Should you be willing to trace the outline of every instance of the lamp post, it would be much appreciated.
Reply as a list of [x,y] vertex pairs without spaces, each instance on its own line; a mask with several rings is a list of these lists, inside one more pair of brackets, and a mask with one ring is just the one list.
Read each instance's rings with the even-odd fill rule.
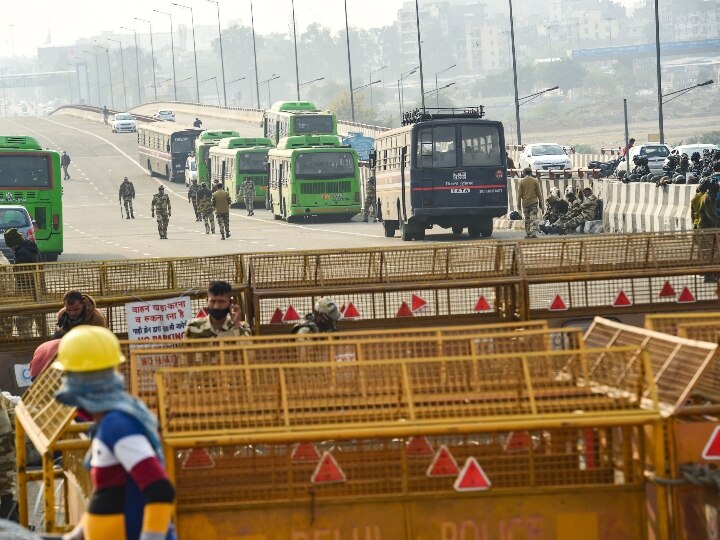
[[[453,65],[446,68],[436,73],[435,74],[435,88],[438,89],[438,75],[450,70],[450,69],[454,68],[458,64],[453,64]],[[439,92],[437,92],[436,95],[436,107],[440,108],[439,107]],[[448,86],[444,87],[445,88]]]
[[135,48],[136,56],[136,71],[138,91],[138,105],[142,105],[142,98],[141,83],[139,65],[139,52],[137,40],[137,32],[133,29],[126,27],[121,26],[120,28],[127,30],[132,31],[134,35]]
[[[243,77],[229,81],[225,83],[225,86],[227,86],[236,82],[239,82],[246,79],[246,77]],[[252,103],[252,100],[249,101]],[[239,101],[238,99],[238,103],[239,105]]]
[[217,96],[218,102],[218,106],[221,106],[221,102],[220,98],[219,89],[217,81],[217,77],[214,76],[207,79],[200,81],[200,83],[208,82],[209,81],[214,80],[215,82]]
[[271,81],[275,80],[280,78],[280,76],[275,74],[273,74],[270,78],[260,82],[258,86],[267,83],[268,89],[268,108],[272,107],[271,106],[270,84]]
[[321,81],[325,79],[325,77],[321,77],[308,81],[304,82],[300,84],[300,88],[303,88],[313,83]]
[[712,80],[707,80],[707,81],[676,91],[661,95],[663,98],[674,95],[674,97],[670,99],[663,101],[663,105],[683,95],[696,88],[710,85],[715,82]]
[[406,78],[415,73],[418,69],[418,67],[413,68],[413,69],[403,73],[402,72],[398,81],[398,96],[399,102],[400,122],[402,125],[403,103],[403,82]]
[[[85,73],[87,98],[89,104],[91,101],[90,90],[89,79],[88,64],[86,60],[76,56],[71,57],[79,61],[83,64]],[[78,94],[80,94],[79,83],[78,85]]]
[[346,27],[346,35],[347,55],[348,61],[349,81],[351,112],[351,118],[354,123],[355,120],[355,109],[354,102],[352,77],[350,48],[349,37],[348,12],[347,14],[347,0],[344,0],[345,21]]
[[660,143],[664,144],[664,129],[662,91],[661,64],[660,39],[659,14],[659,0],[655,0],[654,3],[655,28],[656,46],[656,66],[657,88],[658,114],[658,119]]
[[[428,95],[435,93],[437,98],[438,94],[439,95],[440,91],[450,87],[456,84],[455,82],[451,82],[441,87],[438,87],[434,89],[427,92],[427,96]],[[438,107],[439,109],[439,101],[436,102]]]
[[7,94],[6,90],[7,86],[6,77],[6,72],[12,69],[11,67],[8,67],[0,69],[0,74],[2,74],[3,88],[3,101],[4,115],[7,119],[8,114],[7,107],[8,109],[7,98]]
[[156,72],[154,56],[154,45],[153,40],[152,25],[151,21],[135,17],[134,19],[139,21],[148,23],[150,33],[151,53],[152,67],[153,79],[154,99],[157,103],[158,100],[157,89]]
[[174,101],[177,101],[177,87],[176,74],[175,63],[174,44],[173,29],[172,18],[172,14],[168,12],[158,11],[160,10],[153,9],[154,12],[168,16],[170,20],[170,28],[171,46],[172,68],[173,77],[172,78],[173,82],[174,96]]
[[95,46],[105,50],[106,54],[108,68],[110,95],[111,108],[115,111],[114,98],[114,91],[112,79],[112,74],[111,65],[110,61],[109,48],[102,47],[98,45]]
[[375,70],[370,71],[369,77],[370,85],[370,103],[371,109],[375,110],[374,109],[373,101],[372,86],[372,78],[373,74],[381,71],[387,68],[389,66],[385,65]]
[[102,100],[100,93],[99,69],[99,65],[97,56],[97,52],[86,50],[81,51],[87,54],[91,54],[95,57],[96,71],[95,73],[96,77],[97,91],[98,101],[98,105],[100,105]]
[[191,21],[193,41],[194,62],[195,68],[196,90],[197,99],[198,105],[200,102],[199,84],[198,69],[197,61],[196,44],[195,35],[194,18],[193,11],[192,7],[187,6],[179,4],[173,2],[172,5],[186,9],[190,10],[191,17]]
[[419,68],[421,96],[421,104],[423,109],[425,109],[424,80],[423,73],[422,53],[421,42],[420,26],[419,17],[419,9],[418,0],[415,0],[416,19],[417,35],[418,48],[419,62]]
[[120,50],[121,68],[123,83],[123,91],[124,97],[125,111],[129,110],[128,109],[127,95],[125,75],[124,68],[124,62],[123,55],[122,44],[121,40],[117,40],[112,38],[106,38],[107,40],[119,43]]
[[[532,101],[545,93],[559,89],[558,85],[554,87],[539,91],[523,97],[518,98],[518,111],[520,105],[526,104]],[[521,133],[520,128],[519,115],[518,114],[517,123],[517,134],[518,144],[521,144]]]
[[299,71],[298,60],[297,45],[296,24],[295,13],[294,0],[291,0],[292,10],[293,37],[294,45],[295,64],[296,78],[296,86],[297,100],[300,101],[300,92]]
[[253,7],[252,0],[250,0],[251,27],[252,31],[254,64],[255,79],[256,89],[257,109],[260,110],[259,84],[257,61],[256,42],[254,24],[254,20]]
[[516,55],[513,14],[512,0],[508,0],[509,4],[510,31],[511,43],[512,64],[513,68],[514,95],[515,101],[516,122],[517,142],[518,145],[522,144],[521,141],[519,100]]
[[373,85],[378,84],[382,82],[381,80],[377,80],[375,81],[371,81],[371,82],[360,86],[353,89],[353,92],[357,92],[364,89],[370,87],[370,89]]
[[223,92],[224,106],[227,107],[227,101],[226,86],[225,77],[224,60],[222,38],[221,25],[220,18],[219,1],[215,0],[206,0],[209,2],[215,4],[217,11],[218,24],[219,42],[220,48],[221,70],[222,79],[223,87]]

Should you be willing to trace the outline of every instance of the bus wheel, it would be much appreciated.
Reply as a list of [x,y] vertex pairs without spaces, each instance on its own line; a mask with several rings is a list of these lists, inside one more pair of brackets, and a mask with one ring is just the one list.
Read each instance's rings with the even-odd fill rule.
[[463,227],[461,226],[453,226],[452,229],[452,233],[455,235],[461,235],[463,232]]
[[155,176],[154,172],[153,174],[152,166],[150,160],[148,160],[147,163],[147,171],[151,178]]
[[421,241],[425,239],[425,233],[426,233],[425,229],[420,229],[420,230],[414,233],[414,239],[417,241]]
[[468,227],[468,233],[471,239],[472,238],[476,238],[480,237],[481,233],[481,226],[477,224],[473,224]]
[[47,262],[54,262],[58,261],[59,253],[53,252],[45,252],[47,253],[42,253],[41,256],[42,261]]
[[481,223],[479,227],[481,235],[486,238],[492,236],[493,230],[493,219],[489,218]]
[[412,240],[414,235],[413,234],[410,230],[407,223],[406,224],[404,220],[400,220],[400,227],[401,237],[403,241],[410,241]]
[[384,236],[388,238],[393,238],[395,235],[396,228],[393,223],[389,223],[386,219],[383,223],[384,229]]

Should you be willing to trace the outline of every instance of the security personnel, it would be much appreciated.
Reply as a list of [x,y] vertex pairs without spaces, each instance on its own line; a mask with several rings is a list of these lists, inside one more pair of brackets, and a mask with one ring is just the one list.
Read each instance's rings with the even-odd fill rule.
[[587,221],[594,220],[597,212],[598,199],[592,192],[591,187],[585,187],[583,191],[584,200],[579,206],[569,211],[567,215],[562,217],[550,226],[541,227],[541,230],[547,234],[551,233],[564,235],[568,232],[572,232]]
[[217,183],[217,188],[212,195],[212,205],[217,217],[218,225],[221,235],[221,239],[223,240],[230,237],[229,224],[229,212],[231,201],[230,194]]
[[215,228],[214,213],[212,203],[212,195],[206,184],[202,183],[199,188],[197,193],[198,209],[204,221],[206,232],[206,234],[215,233]]
[[64,173],[64,180],[68,180],[71,178],[68,172],[68,168],[71,162],[70,156],[63,149],[60,162],[61,163],[61,167]]
[[160,185],[158,189],[158,193],[154,195],[151,204],[152,217],[156,218],[157,222],[160,239],[167,239],[167,229],[169,218],[171,215],[171,205],[169,197],[164,191],[164,186]]
[[117,337],[104,327],[81,326],[70,331],[60,342],[54,368],[64,371],[62,386],[54,397],[58,402],[81,410],[94,419],[89,464],[93,490],[86,510],[77,527],[63,538],[73,540],[177,540],[171,519],[175,497],[175,490],[165,469],[157,419],[142,402],[125,391],[123,377],[116,369],[124,360]]
[[698,229],[700,221],[700,213],[702,206],[703,198],[707,191],[709,183],[707,179],[703,178],[698,185],[696,192],[691,199],[690,205],[691,209],[691,216],[693,229]]
[[127,177],[124,177],[124,179],[120,186],[119,193],[119,200],[124,204],[126,219],[134,219],[133,203],[132,201],[135,197],[135,192],[133,183],[129,181]]
[[519,187],[519,197],[521,202],[525,224],[526,238],[537,238],[537,234],[539,222],[539,203],[543,198],[542,192],[539,180],[533,176],[532,169],[527,166],[523,171],[523,177],[520,182]]
[[246,176],[242,184],[242,188],[245,207],[248,213],[247,216],[254,216],[254,210],[255,186],[251,177]]
[[371,174],[366,184],[366,195],[363,208],[363,215],[362,222],[367,223],[371,212],[372,214],[373,223],[377,221],[377,206],[376,183],[376,177]]
[[0,394],[0,518],[18,521],[17,504],[14,499],[15,487],[15,473],[16,463],[14,431],[9,417],[8,410],[12,405],[4,396]]
[[700,205],[699,213],[698,228],[703,229],[717,228],[720,227],[720,216],[718,216],[716,209],[716,201],[720,185],[717,181],[710,180],[707,185],[707,191],[703,194]]
[[306,315],[304,320],[293,327],[291,333],[295,334],[312,333],[321,333],[337,331],[337,322],[343,317],[338,308],[336,303],[332,298],[324,297],[316,302],[313,312]]
[[202,220],[198,205],[198,193],[199,189],[197,184],[197,180],[193,180],[188,190],[188,202],[192,204],[195,216],[197,222]]

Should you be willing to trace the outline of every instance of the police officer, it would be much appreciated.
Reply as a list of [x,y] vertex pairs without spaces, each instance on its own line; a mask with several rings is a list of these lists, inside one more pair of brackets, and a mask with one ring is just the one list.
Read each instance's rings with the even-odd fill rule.
[[363,215],[362,222],[367,223],[371,212],[372,214],[373,223],[377,221],[377,206],[376,183],[376,177],[371,174],[366,184],[366,195],[363,208]]
[[119,200],[124,204],[126,219],[134,219],[133,203],[132,201],[135,197],[135,192],[133,183],[125,176],[124,179],[119,188]]
[[248,213],[247,216],[254,216],[254,210],[255,186],[251,177],[246,176],[242,184],[242,188],[245,207]]
[[229,193],[218,184],[216,184],[216,189],[212,195],[212,206],[215,211],[222,240],[230,237],[229,224],[229,212],[231,201]]
[[533,176],[531,167],[526,167],[523,171],[523,177],[520,182],[519,187],[519,195],[521,202],[525,224],[526,238],[537,238],[537,233],[539,221],[539,203],[543,198],[542,192],[539,180]]
[[201,216],[205,224],[206,234],[215,233],[215,228],[214,213],[212,203],[212,195],[206,184],[202,183],[197,193],[198,209]]
[[197,222],[202,220],[201,215],[199,211],[198,200],[198,193],[199,189],[196,180],[192,180],[192,182],[188,190],[188,202],[192,204],[195,216]]
[[332,298],[324,297],[317,301],[312,313],[306,315],[304,320],[293,327],[291,333],[295,334],[312,333],[321,333],[337,331],[337,322],[341,319],[342,315],[339,310],[336,303]]
[[590,187],[583,188],[584,199],[580,205],[572,209],[565,215],[549,226],[541,226],[541,230],[547,234],[553,233],[562,235],[573,231],[588,221],[594,220],[597,212],[598,199],[593,193]]
[[157,222],[160,239],[167,239],[167,229],[169,218],[171,215],[171,205],[169,197],[164,191],[164,186],[160,185],[158,189],[158,193],[154,195],[151,204],[152,217],[156,218]]
[[70,156],[63,150],[61,157],[60,164],[61,162],[61,167],[64,173],[64,180],[67,180],[71,178],[69,174],[68,173],[68,168],[71,162]]

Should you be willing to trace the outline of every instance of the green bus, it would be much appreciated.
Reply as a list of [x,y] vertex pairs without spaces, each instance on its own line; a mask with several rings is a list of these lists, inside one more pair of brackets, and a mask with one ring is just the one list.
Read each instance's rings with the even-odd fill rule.
[[276,219],[284,219],[289,222],[293,221],[303,216],[335,216],[348,220],[361,211],[360,178],[357,152],[353,149],[342,145],[339,137],[330,135],[288,137],[282,139],[277,148],[270,150],[268,154],[269,168],[269,187],[270,207]]
[[36,224],[35,238],[44,261],[55,261],[63,251],[62,179],[59,154],[51,150],[44,150],[35,138],[27,136],[0,136],[0,205],[20,205],[26,208]]
[[217,131],[203,131],[195,142],[195,156],[197,168],[198,185],[205,184],[210,187],[209,161],[210,163],[209,149],[217,145],[221,139],[232,137],[239,137],[239,132],[232,130],[227,130]]
[[218,182],[230,193],[233,206],[239,206],[244,204],[244,195],[242,191],[242,184],[246,177],[252,178],[255,188],[255,203],[265,202],[266,195],[268,174],[267,167],[268,151],[274,146],[271,140],[267,138],[256,138],[230,137],[220,140],[217,146],[211,147],[209,151],[210,165],[210,172],[213,183]]
[[270,138],[277,145],[282,138],[295,136],[310,135],[337,135],[337,120],[335,114],[325,111],[320,111],[312,102],[298,101],[284,101],[273,104],[272,108],[265,111],[263,118],[263,126],[264,136]]

